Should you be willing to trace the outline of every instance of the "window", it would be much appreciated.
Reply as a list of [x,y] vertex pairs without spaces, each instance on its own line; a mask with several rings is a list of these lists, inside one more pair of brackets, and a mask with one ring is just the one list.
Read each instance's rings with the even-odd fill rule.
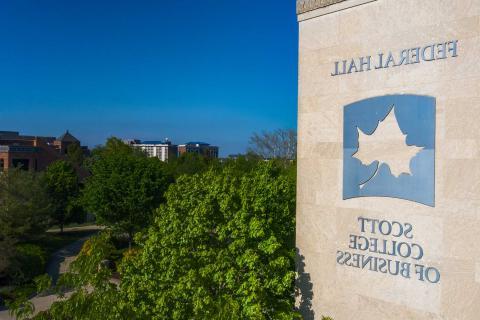
[[13,159],[12,161],[13,167],[17,167],[23,170],[29,170],[29,159]]

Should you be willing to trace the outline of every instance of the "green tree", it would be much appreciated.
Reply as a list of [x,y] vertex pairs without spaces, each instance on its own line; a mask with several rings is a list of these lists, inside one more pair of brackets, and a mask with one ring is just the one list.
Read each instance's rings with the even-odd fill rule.
[[[47,320],[89,320],[93,319],[116,320],[128,320],[141,319],[136,316],[118,289],[117,284],[111,281],[112,271],[105,262],[108,257],[114,249],[109,232],[103,232],[99,235],[93,237],[86,241],[75,261],[71,264],[68,272],[61,275],[55,288],[59,298],[48,310],[42,311],[33,316],[35,309],[26,296],[22,296],[14,302],[9,304],[11,314],[20,320],[24,319]],[[45,275],[36,278],[37,292],[43,292],[51,289],[51,279]],[[66,289],[72,293],[66,299],[65,295]]]
[[0,253],[1,251],[0,260],[0,279],[7,278],[8,274],[11,269],[12,265],[14,266],[14,259],[16,251],[14,246],[15,244],[15,239],[1,235],[0,236]]
[[218,166],[219,164],[217,160],[208,158],[200,154],[192,153],[185,153],[176,158],[170,159],[167,165],[168,171],[176,178],[184,174],[189,175],[205,172],[206,171],[213,166]]
[[111,138],[107,141],[106,146],[95,150],[92,164],[90,166],[91,176],[87,179],[83,193],[83,201],[88,211],[94,213],[98,223],[111,227],[115,231],[128,234],[130,246],[134,233],[147,226],[151,221],[154,209],[158,207],[164,200],[164,193],[171,181],[170,176],[166,174],[164,165],[158,158],[147,158],[144,154],[133,149],[116,138]]
[[16,239],[23,240],[33,239],[44,232],[49,226],[52,209],[51,203],[45,189],[41,175],[18,169],[13,169],[6,172],[0,173],[0,235]]
[[84,152],[79,144],[75,143],[71,144],[67,147],[67,158],[68,162],[77,167],[79,167],[83,165],[84,157]]
[[44,176],[47,191],[53,205],[53,214],[52,218],[55,224],[58,224],[62,233],[65,224],[77,213],[78,208],[77,201],[80,189],[79,184],[79,180],[73,167],[70,163],[63,160],[60,160],[53,163],[48,166]]
[[110,282],[112,275],[112,270],[105,264],[105,260],[114,248],[110,240],[110,235],[107,231],[97,236],[93,237],[85,243],[78,257],[72,264],[70,271],[62,276],[59,280],[59,288],[69,288],[75,290],[68,300],[54,303],[49,311],[40,314],[35,319],[50,319],[61,320],[65,319],[78,320],[103,319],[107,320],[136,319],[135,315],[131,311],[128,305],[124,303],[115,283]]
[[158,319],[291,319],[298,316],[294,309],[294,278],[295,180],[274,163],[259,163],[254,169],[244,174],[238,174],[233,165],[228,165],[220,172],[211,171],[201,174],[180,177],[166,194],[167,202],[158,209],[155,221],[145,234],[139,234],[140,250],[122,264],[122,290],[134,311],[142,318]]
[[[149,229],[136,234],[138,247],[127,251],[120,265],[121,283],[117,285],[111,282],[112,272],[105,261],[114,249],[110,241],[109,233],[105,232],[87,242],[68,273],[61,277],[58,290],[66,287],[74,290],[70,297],[54,303],[50,309],[35,316],[36,320],[137,319],[287,319],[300,318],[294,310],[294,273],[295,181],[292,169],[276,162],[246,162],[242,161],[226,162],[222,169],[212,170],[199,174],[182,176],[171,186],[166,194],[167,202],[157,210],[155,220]],[[23,317],[32,316],[26,299],[16,302],[13,312],[25,310]]]
[[0,263],[0,276],[4,276],[10,265],[13,257],[15,253],[14,244],[19,241],[25,241],[34,239],[45,231],[49,227],[52,207],[40,176],[34,173],[18,169],[14,169],[0,173],[0,250],[1,254]]

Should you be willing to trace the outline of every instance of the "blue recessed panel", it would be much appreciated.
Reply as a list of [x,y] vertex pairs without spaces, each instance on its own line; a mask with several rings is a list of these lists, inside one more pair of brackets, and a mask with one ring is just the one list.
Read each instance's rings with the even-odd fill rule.
[[[359,197],[390,197],[408,200],[431,206],[435,206],[435,114],[436,106],[434,97],[414,95],[387,95],[363,100],[344,106],[344,164],[343,187],[343,198],[347,199]],[[406,146],[416,146],[420,151],[413,156],[409,162],[409,171],[396,176],[392,174],[388,163],[382,162],[381,160],[370,163],[363,163],[353,156],[359,151],[359,129],[366,135],[374,134],[379,125],[387,116],[393,111]]]

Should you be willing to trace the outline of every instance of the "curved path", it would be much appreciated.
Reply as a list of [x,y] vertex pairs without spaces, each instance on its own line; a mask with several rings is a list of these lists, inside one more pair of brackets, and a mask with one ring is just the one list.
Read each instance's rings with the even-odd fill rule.
[[[97,226],[84,226],[86,227],[65,228],[64,232],[75,231],[87,231],[91,229],[92,233],[72,243],[57,251],[51,256],[46,268],[46,272],[52,279],[52,283],[56,283],[60,274],[66,272],[70,263],[74,260],[76,256],[80,251],[83,245],[83,243],[102,228]],[[47,310],[58,298],[54,293],[53,295],[41,296],[37,296],[31,299],[35,307],[36,312]],[[0,309],[0,320],[14,320],[15,318],[10,316],[7,309]]]

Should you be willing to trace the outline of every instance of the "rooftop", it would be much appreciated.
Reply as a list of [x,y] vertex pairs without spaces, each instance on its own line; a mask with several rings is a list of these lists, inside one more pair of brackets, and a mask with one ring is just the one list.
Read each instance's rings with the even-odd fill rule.
[[201,145],[206,146],[210,145],[210,144],[203,142],[188,142],[184,144],[187,145]]
[[57,138],[57,140],[64,142],[70,142],[79,143],[79,140],[69,133],[68,129],[64,134]]
[[159,145],[170,145],[171,143],[171,142],[167,140],[168,141],[162,140],[164,141],[155,140],[153,141],[142,141],[141,144]]
[[19,133],[20,132],[15,131],[0,131],[0,135],[17,135],[18,137]]

